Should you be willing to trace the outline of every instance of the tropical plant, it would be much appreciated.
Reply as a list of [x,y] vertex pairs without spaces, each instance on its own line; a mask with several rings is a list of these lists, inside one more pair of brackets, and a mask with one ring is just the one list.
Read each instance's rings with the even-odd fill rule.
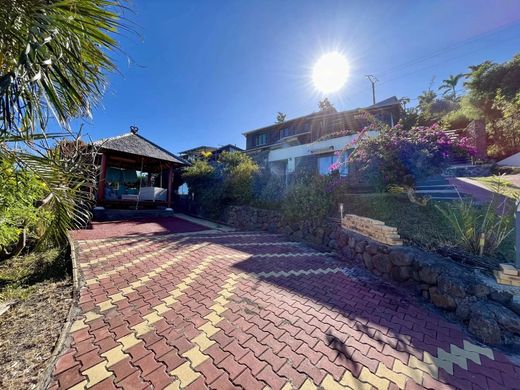
[[282,112],[278,112],[277,115],[275,124],[276,123],[281,123],[285,122],[286,116],[286,114]]
[[465,75],[461,74],[456,74],[458,75],[450,75],[447,79],[443,80],[443,82],[439,88],[440,91],[443,91],[443,96],[447,96],[454,100],[455,100],[457,96],[456,89],[457,84],[458,86],[459,80]]
[[494,195],[491,201],[485,206],[474,205],[473,200],[462,200],[451,204],[447,206],[436,205],[453,229],[458,240],[459,245],[468,252],[480,255],[493,255],[504,241],[513,231],[513,215],[511,211],[508,207],[508,202],[500,195],[503,191],[505,184],[502,178],[498,177],[494,177],[491,184],[492,190]]
[[520,90],[513,99],[507,99],[504,95],[501,90],[498,90],[493,104],[493,108],[499,111],[502,115],[497,119],[488,125],[488,135],[490,139],[488,153],[492,156],[500,158],[513,154],[520,149]]
[[85,224],[89,217],[87,206],[91,199],[91,188],[95,175],[91,163],[93,149],[87,149],[76,144],[73,153],[65,156],[62,148],[55,146],[61,136],[48,131],[48,121],[52,117],[67,134],[73,134],[68,121],[75,117],[90,116],[92,106],[98,103],[105,89],[107,73],[115,69],[108,53],[118,48],[113,35],[119,27],[123,27],[117,12],[122,9],[118,0],[75,0],[59,1],[37,0],[4,0],[0,9],[0,159],[12,161],[21,170],[29,171],[41,181],[50,197],[47,206],[55,216],[47,230],[46,238],[62,242],[68,229]]
[[329,100],[328,98],[324,98],[323,100],[319,101],[318,105],[319,107],[319,111],[322,112],[329,113],[333,113],[337,112],[336,108],[334,106]]
[[28,240],[34,238],[38,239],[44,230],[43,226],[51,219],[51,215],[45,210],[37,207],[36,202],[44,198],[46,191],[44,184],[32,173],[18,168],[13,161],[4,158],[0,160],[0,205],[0,259],[17,254],[22,250]]

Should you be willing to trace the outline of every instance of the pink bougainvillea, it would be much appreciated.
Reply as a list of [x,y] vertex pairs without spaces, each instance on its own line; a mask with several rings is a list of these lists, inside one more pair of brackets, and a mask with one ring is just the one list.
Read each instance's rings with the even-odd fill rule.
[[475,155],[476,150],[470,143],[468,138],[464,137],[457,138],[452,136],[437,125],[426,127],[417,127],[410,130],[404,130],[399,124],[393,127],[383,127],[369,130],[379,130],[379,135],[375,137],[366,136],[367,128],[363,129],[350,143],[343,148],[343,152],[354,148],[354,152],[350,154],[348,161],[344,162],[339,155],[337,161],[331,166],[331,170],[339,169],[342,163],[354,163],[365,176],[367,180],[384,187],[390,184],[411,184],[417,179],[441,173],[444,168],[453,160]]

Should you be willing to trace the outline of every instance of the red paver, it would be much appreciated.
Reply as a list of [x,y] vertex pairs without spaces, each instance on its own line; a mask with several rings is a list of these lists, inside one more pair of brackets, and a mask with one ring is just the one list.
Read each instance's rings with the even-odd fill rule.
[[[70,335],[70,348],[63,352],[55,367],[52,385],[64,389],[80,384],[102,388],[163,388],[170,384],[191,389],[262,389],[267,386],[277,390],[289,385],[296,389],[305,384],[325,387],[330,384],[354,387],[369,383],[377,388],[376,377],[400,368],[408,366],[412,356],[422,361],[429,354],[436,358],[440,347],[444,349],[452,361],[442,361],[439,369],[402,381],[387,374],[388,389],[398,388],[406,382],[406,388],[516,388],[520,369],[505,354],[478,344],[460,328],[391,286],[373,277],[353,278],[343,271],[349,266],[329,254],[323,254],[300,244],[290,243],[280,235],[246,232],[217,233],[200,231],[189,235],[159,234],[200,228],[190,223],[170,218],[168,223],[157,222],[107,223],[94,225],[94,230],[75,233],[79,248],[79,262],[84,283],[80,293],[79,307],[81,312]],[[469,346],[484,348],[479,355],[480,364],[460,356],[451,355],[451,344],[463,349]],[[96,240],[101,237],[124,237],[108,240]],[[465,360],[467,369],[459,367],[461,359]],[[142,237],[129,235],[140,233],[149,234]],[[90,320],[82,323],[85,314]]]

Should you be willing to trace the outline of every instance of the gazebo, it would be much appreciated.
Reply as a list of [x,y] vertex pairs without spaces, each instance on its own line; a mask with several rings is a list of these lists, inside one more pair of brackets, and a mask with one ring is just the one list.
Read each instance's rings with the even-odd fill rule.
[[142,136],[138,134],[138,128],[132,126],[130,132],[125,134],[97,141],[92,144],[99,148],[97,160],[100,167],[97,194],[97,209],[107,208],[126,209],[165,208],[170,211],[172,206],[174,173],[174,169],[189,165],[187,161],[173,154]]

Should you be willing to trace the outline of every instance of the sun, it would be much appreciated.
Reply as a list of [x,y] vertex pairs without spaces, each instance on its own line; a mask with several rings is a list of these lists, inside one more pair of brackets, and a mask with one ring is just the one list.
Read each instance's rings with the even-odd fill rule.
[[318,60],[314,66],[312,76],[315,87],[321,92],[325,94],[336,92],[341,89],[348,79],[349,71],[349,64],[345,56],[338,52],[331,52],[326,54],[325,54]]

